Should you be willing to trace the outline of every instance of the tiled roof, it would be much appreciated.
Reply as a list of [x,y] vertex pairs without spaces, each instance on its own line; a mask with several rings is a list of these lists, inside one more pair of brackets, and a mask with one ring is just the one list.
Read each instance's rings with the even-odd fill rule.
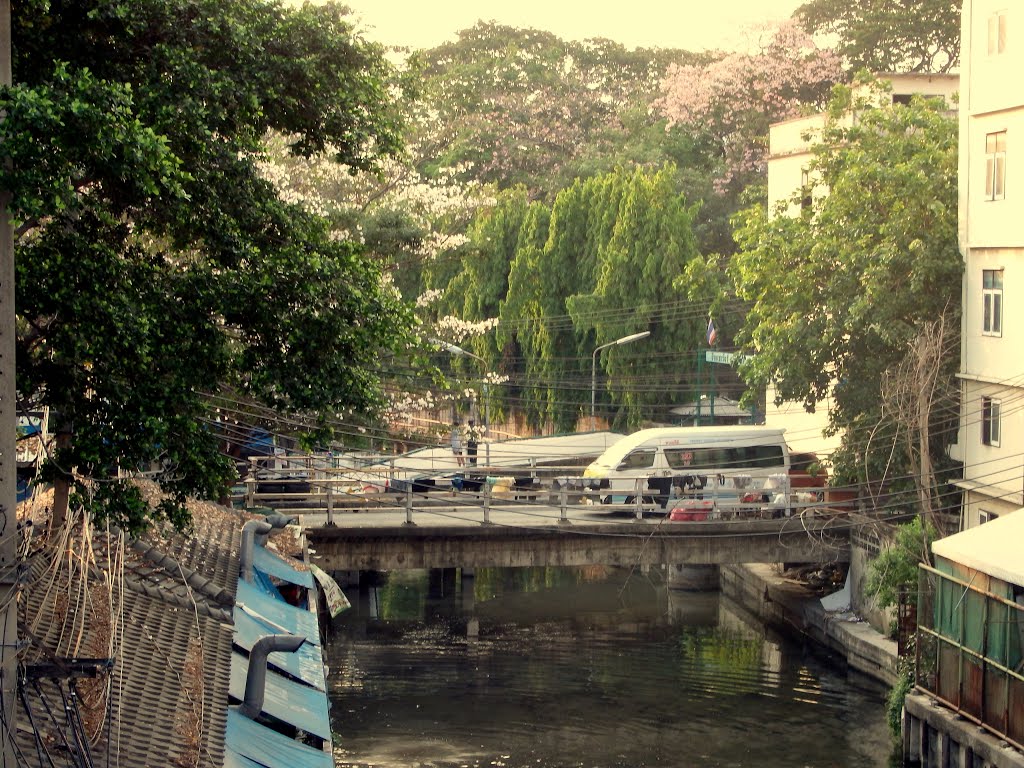
[[[56,663],[65,658],[114,659],[109,678],[76,681],[85,729],[99,729],[92,750],[96,764],[132,768],[180,766],[223,767],[232,639],[231,613],[238,572],[238,551],[243,517],[233,510],[200,503],[192,510],[195,528],[188,535],[155,532],[133,546],[114,534],[77,532],[54,553],[53,543],[32,557],[22,601],[20,637],[28,642],[24,657],[27,664]],[[32,719],[19,708],[19,766],[78,765],[63,740],[69,728],[59,727],[46,713],[64,714],[59,678],[27,687]],[[112,707],[106,712],[100,696],[108,681]]]

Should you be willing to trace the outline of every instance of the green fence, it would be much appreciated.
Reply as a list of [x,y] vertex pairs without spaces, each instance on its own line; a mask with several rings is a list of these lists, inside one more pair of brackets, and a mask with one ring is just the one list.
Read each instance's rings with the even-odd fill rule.
[[[1020,587],[977,574],[968,581],[922,564],[919,575],[916,662],[916,684],[957,712],[1019,748],[1024,750],[1024,683],[1022,651],[1024,627],[1024,598]],[[979,578],[985,582],[983,589],[974,583]]]

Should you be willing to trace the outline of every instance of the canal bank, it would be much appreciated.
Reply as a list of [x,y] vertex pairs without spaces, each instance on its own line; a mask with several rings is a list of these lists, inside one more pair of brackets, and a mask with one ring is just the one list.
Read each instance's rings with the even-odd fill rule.
[[746,564],[720,567],[721,593],[738,603],[772,627],[797,635],[844,659],[848,667],[890,686],[897,681],[897,643],[884,636],[854,614],[847,605],[840,605],[840,610],[826,610],[817,591],[806,585],[783,576],[776,566],[768,564]]
[[[721,592],[764,621],[766,625],[803,637],[845,660],[848,667],[891,686],[897,681],[898,646],[848,610],[826,610],[816,591],[806,585],[784,577],[774,565],[721,566]],[[913,690],[906,696],[903,723],[903,757],[906,764],[938,768],[1024,768],[1024,755],[1007,743],[918,690]]]

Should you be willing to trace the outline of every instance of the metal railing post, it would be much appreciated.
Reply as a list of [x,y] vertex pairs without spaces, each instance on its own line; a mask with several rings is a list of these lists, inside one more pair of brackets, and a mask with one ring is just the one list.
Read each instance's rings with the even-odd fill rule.
[[635,502],[635,521],[642,521],[643,517],[643,497],[642,492],[643,482],[643,478],[635,478],[635,494],[634,498]]
[[255,508],[255,497],[257,485],[257,480],[254,474],[250,473],[245,480],[246,490],[245,505],[247,509]]
[[559,524],[569,524],[569,521],[567,517],[567,485],[562,485],[559,490],[560,510],[560,515]]
[[491,525],[490,517],[491,497],[491,486],[484,480],[484,490],[483,525]]
[[405,489],[405,502],[406,518],[405,525],[416,525],[412,518],[413,514],[412,489],[411,484]]
[[330,477],[325,477],[326,489],[327,522],[327,526],[334,526],[333,513],[333,486]]

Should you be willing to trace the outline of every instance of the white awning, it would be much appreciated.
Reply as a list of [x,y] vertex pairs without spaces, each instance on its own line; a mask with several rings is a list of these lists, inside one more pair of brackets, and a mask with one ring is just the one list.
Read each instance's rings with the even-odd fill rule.
[[946,559],[963,565],[1009,583],[1024,586],[1024,558],[1021,553],[1024,542],[1024,510],[1017,511],[937,541],[932,544],[933,553]]

